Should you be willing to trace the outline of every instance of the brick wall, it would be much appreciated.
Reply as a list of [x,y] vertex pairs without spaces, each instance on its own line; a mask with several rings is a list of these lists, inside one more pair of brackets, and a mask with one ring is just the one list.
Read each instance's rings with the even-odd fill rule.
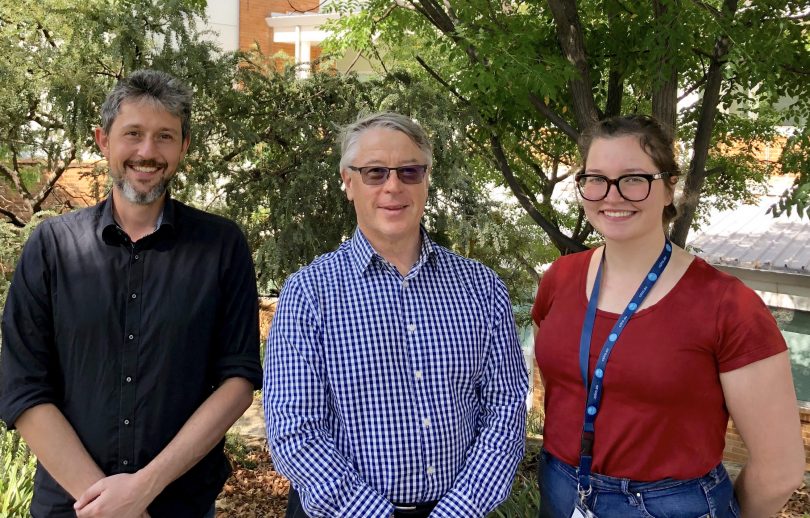
[[[273,30],[267,26],[265,19],[272,13],[313,12],[318,12],[319,0],[297,0],[293,2],[286,0],[240,0],[239,27],[239,50],[250,50],[257,42],[265,54],[272,55],[278,52],[283,52],[291,56],[295,56],[295,48],[293,44],[273,43]],[[311,56],[314,61],[320,54],[320,48],[314,46],[311,51]]]
[[[107,180],[106,175],[94,173],[98,162],[79,163],[69,168],[64,172],[43,204],[43,209],[50,210],[60,213],[74,209],[93,205],[105,197]],[[11,211],[26,222],[31,216],[23,199],[9,181],[0,181],[0,207]],[[40,184],[29,190],[35,195],[41,188],[45,179],[44,176]],[[32,167],[37,166],[33,162]]]

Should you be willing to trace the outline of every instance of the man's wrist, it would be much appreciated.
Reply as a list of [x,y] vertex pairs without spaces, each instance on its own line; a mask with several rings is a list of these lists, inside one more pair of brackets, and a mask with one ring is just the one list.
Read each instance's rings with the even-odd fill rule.
[[166,487],[167,483],[163,482],[160,475],[160,470],[156,469],[151,463],[146,466],[133,475],[137,478],[139,483],[143,488],[144,494],[148,496],[150,502],[154,500]]

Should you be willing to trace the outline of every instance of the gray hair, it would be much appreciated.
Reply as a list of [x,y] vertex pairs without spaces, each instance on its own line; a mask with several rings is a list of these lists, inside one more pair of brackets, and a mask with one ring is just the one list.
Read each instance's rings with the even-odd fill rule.
[[105,133],[109,133],[123,102],[132,100],[137,101],[144,100],[161,106],[174,116],[181,120],[182,136],[184,141],[190,134],[192,95],[191,90],[178,79],[164,72],[153,70],[145,69],[136,71],[119,81],[108,95],[103,104],[101,110],[102,127]]
[[425,155],[428,168],[432,165],[432,146],[424,129],[417,123],[408,117],[394,112],[380,112],[358,118],[355,122],[344,127],[340,134],[341,151],[340,170],[344,170],[354,159],[355,147],[361,135],[369,129],[380,128],[388,129],[402,132],[410,138]]

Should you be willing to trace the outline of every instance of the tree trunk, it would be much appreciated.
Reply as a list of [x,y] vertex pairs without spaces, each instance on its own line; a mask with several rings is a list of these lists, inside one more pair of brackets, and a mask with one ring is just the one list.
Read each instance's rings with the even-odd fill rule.
[[673,54],[669,35],[672,34],[675,17],[669,15],[667,3],[661,0],[654,0],[655,21],[656,25],[660,25],[659,32],[665,39],[663,43],[663,58],[657,71],[657,75],[652,94],[652,108],[653,116],[666,127],[672,137],[676,136],[677,84],[677,69],[671,58]]
[[[693,156],[684,186],[682,199],[678,207],[680,213],[674,222],[670,236],[673,243],[683,247],[700,201],[700,194],[707,175],[705,167],[707,161],[710,144],[719,101],[723,70],[725,59],[731,46],[731,39],[726,35],[721,35],[716,41],[710,66],[708,71],[706,84],[701,105],[697,129],[693,145]],[[737,0],[724,0],[724,17],[730,21],[735,15],[737,8]]]
[[534,205],[522,188],[514,175],[499,139],[496,135],[491,135],[490,141],[497,164],[510,188],[520,204],[529,215],[547,234],[554,245],[562,255],[587,250],[588,247],[566,235],[556,226],[546,219]]
[[585,52],[583,32],[579,18],[576,0],[547,0],[554,19],[557,31],[558,40],[564,56],[577,70],[578,76],[570,81],[569,86],[571,90],[573,102],[573,110],[580,132],[584,131],[598,120],[598,113],[594,99],[587,57]]

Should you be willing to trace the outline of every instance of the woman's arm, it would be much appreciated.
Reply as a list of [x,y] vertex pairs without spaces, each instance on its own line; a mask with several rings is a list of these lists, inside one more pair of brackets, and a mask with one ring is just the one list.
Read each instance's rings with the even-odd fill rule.
[[770,516],[778,511],[802,482],[805,466],[805,455],[788,355],[787,351],[719,375],[726,403],[732,418],[749,452],[749,459],[740,473],[735,484],[735,492],[741,506],[743,517],[758,518]]

